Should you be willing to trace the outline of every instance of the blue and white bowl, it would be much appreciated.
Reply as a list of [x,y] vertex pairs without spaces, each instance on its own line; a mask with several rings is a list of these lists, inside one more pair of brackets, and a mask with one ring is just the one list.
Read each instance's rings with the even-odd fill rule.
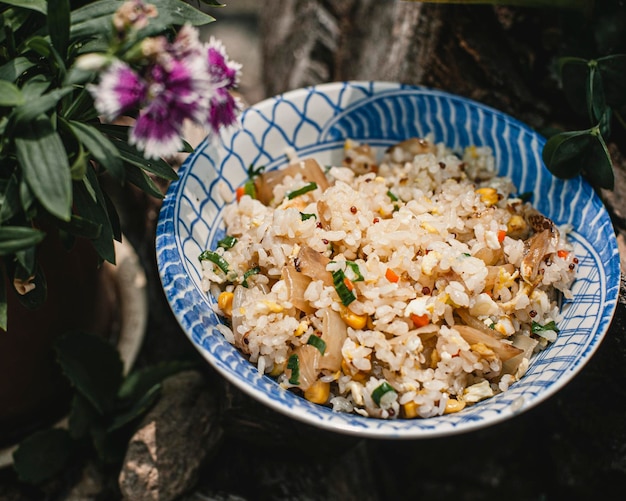
[[[227,380],[271,408],[309,424],[337,432],[373,438],[425,438],[465,432],[498,423],[536,405],[555,394],[578,373],[595,352],[608,329],[616,306],[620,279],[618,248],[608,213],[593,189],[580,178],[565,181],[554,178],[543,165],[541,154],[545,140],[526,125],[498,111],[468,99],[435,90],[395,83],[358,81],[326,84],[292,91],[264,101],[244,111],[240,129],[223,130],[220,137],[205,140],[180,168],[180,178],[171,184],[160,211],[156,240],[157,261],[164,291],[181,328],[204,357]],[[492,147],[500,175],[510,176],[520,192],[532,192],[534,205],[558,224],[570,224],[574,230],[570,236],[580,261],[571,301],[564,301],[560,334],[554,344],[534,358],[526,375],[507,391],[453,414],[428,419],[384,420],[339,413],[310,402],[282,388],[268,376],[262,375],[215,329],[220,320],[210,305],[215,301],[202,291],[199,255],[204,249],[213,249],[225,231],[221,214],[225,203],[220,194],[220,183],[233,191],[246,180],[248,165],[265,165],[268,170],[287,165],[286,149],[291,148],[301,157],[315,155],[322,164],[340,162],[345,138],[367,142],[374,147],[386,147],[409,137],[429,135],[455,149],[472,144]]]

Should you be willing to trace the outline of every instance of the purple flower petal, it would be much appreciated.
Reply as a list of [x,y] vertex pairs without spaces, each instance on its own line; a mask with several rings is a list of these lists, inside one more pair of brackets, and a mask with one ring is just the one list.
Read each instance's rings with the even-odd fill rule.
[[241,103],[224,88],[221,88],[216,91],[215,95],[210,102],[210,109],[207,124],[216,134],[221,126],[230,126],[235,124],[239,113],[241,109]]
[[169,110],[167,106],[163,106],[161,102],[155,101],[140,112],[135,124],[130,133],[129,140],[130,144],[136,145],[146,158],[167,158],[179,151],[182,145],[181,132],[182,124],[172,120],[169,114]]
[[103,115],[107,120],[111,121],[138,106],[145,96],[147,88],[145,82],[127,65],[120,61],[115,61],[100,75],[100,80],[98,85],[88,85],[87,87],[94,99],[94,105],[99,114]]
[[212,82],[220,86],[229,89],[235,88],[239,82],[241,66],[240,64],[229,59],[221,42],[212,37],[207,45],[207,54],[210,74]]

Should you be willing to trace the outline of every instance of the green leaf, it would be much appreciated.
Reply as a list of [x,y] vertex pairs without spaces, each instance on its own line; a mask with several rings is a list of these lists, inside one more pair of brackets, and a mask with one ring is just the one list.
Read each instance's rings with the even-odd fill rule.
[[121,386],[117,397],[122,401],[127,402],[132,402],[137,400],[154,386],[160,383],[168,377],[183,371],[195,368],[197,364],[187,361],[167,361],[140,369],[135,370],[128,375]]
[[115,347],[104,339],[84,332],[76,331],[64,335],[57,340],[55,347],[57,354],[57,359],[64,373],[79,393],[87,399],[102,416],[113,411],[116,395],[122,382],[123,364]]
[[542,154],[546,166],[555,176],[565,179],[572,178],[581,173],[585,173],[592,184],[607,189],[613,189],[614,183],[614,177],[610,155],[597,126],[589,130],[568,132],[558,134],[549,139],[544,147]]
[[22,226],[0,226],[0,256],[12,254],[18,251],[39,244],[45,237],[45,233],[39,230],[30,227]]
[[150,178],[140,169],[129,165],[126,169],[126,176],[128,181],[138,187],[147,194],[159,199],[163,198],[163,194]]
[[69,0],[48,0],[48,5],[47,26],[52,44],[60,55],[65,56],[69,42],[70,20],[70,4]]
[[50,56],[51,52],[51,48],[50,41],[46,38],[42,36],[34,36],[25,41],[25,46],[37,53],[37,54],[46,58]]
[[44,94],[37,98],[29,101],[15,109],[15,122],[29,127],[31,122],[42,114],[43,114],[56,107],[59,101],[65,96],[73,91],[73,87],[64,87],[66,88],[57,89],[45,94]]
[[49,120],[43,118],[32,122],[28,136],[14,138],[18,160],[23,170],[24,177],[30,189],[43,206],[54,216],[65,221],[69,221],[71,214],[72,194],[71,175],[67,155],[62,141],[57,132],[53,130]]
[[119,429],[141,417],[154,405],[160,395],[161,385],[157,383],[149,389],[138,399],[133,402],[131,407],[125,412],[117,414],[112,422],[107,429],[109,433]]
[[34,484],[38,484],[57,476],[64,470],[72,455],[73,443],[66,429],[53,428],[37,432],[22,441],[13,455],[14,467],[22,481]]
[[597,68],[602,77],[603,86],[607,104],[613,107],[618,107],[626,105],[626,72],[626,54],[616,54],[597,59]]
[[99,225],[101,229],[99,236],[91,241],[101,258],[114,264],[115,262],[115,251],[113,239],[113,231],[109,217],[105,198],[94,171],[90,167],[87,171],[86,179],[96,195],[96,201],[94,201],[85,184],[80,182],[76,183],[74,192],[76,212],[83,218]]
[[74,393],[71,404],[68,419],[68,430],[71,437],[75,439],[81,439],[87,437],[94,423],[96,423],[100,418],[99,414],[92,404],[83,396],[79,393]]
[[[111,17],[123,1],[99,0],[71,12],[71,38],[87,38],[109,35],[111,28]],[[156,7],[159,13],[158,18],[150,20],[153,26],[158,25],[158,29],[163,29],[170,25],[183,25],[186,21],[195,26],[205,25],[216,19],[181,0],[152,0],[148,2]],[[145,31],[144,35],[149,33]]]
[[32,10],[43,14],[47,14],[47,0],[3,0],[3,3],[26,9]]
[[69,121],[69,125],[77,138],[87,149],[93,155],[94,159],[109,171],[113,177],[123,182],[125,178],[125,172],[118,148],[96,128],[90,125],[75,121]]
[[73,214],[69,223],[57,221],[55,221],[58,227],[72,235],[85,238],[92,240],[98,239],[102,232],[102,226],[96,222],[90,220]]
[[587,151],[585,151],[585,156],[584,160],[586,164],[584,171],[588,180],[595,186],[610,190],[614,190],[614,177],[613,166],[609,150],[601,134],[596,134]]
[[0,67],[0,79],[12,82],[16,81],[25,71],[35,66],[35,63],[33,63],[25,57],[18,57],[9,61]]
[[12,83],[4,80],[0,80],[0,106],[18,106],[24,103],[24,97],[22,93],[18,87]]
[[578,131],[565,132],[552,136],[546,143],[541,154],[548,169],[557,177],[566,179],[578,176],[584,167],[580,162],[581,154],[591,140],[591,133],[590,130]]
[[138,151],[135,147],[123,142],[114,143],[119,150],[123,160],[130,164],[152,173],[163,179],[170,180],[174,180],[178,178],[178,176],[172,167],[165,161],[161,159],[153,160],[149,160],[144,157],[142,153]]

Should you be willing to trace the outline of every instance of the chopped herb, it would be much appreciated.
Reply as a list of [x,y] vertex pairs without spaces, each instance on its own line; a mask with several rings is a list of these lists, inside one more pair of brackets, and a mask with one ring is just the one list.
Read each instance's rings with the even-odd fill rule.
[[391,201],[396,202],[398,201],[398,197],[390,190],[388,190],[386,194],[387,194],[388,198],[389,197]]
[[250,164],[247,170],[248,180],[252,180],[257,177],[263,173],[266,167],[267,166],[262,166],[256,167],[255,168],[253,164]]
[[312,213],[304,213],[300,212],[302,222],[303,221],[305,221],[311,218],[313,218],[317,219],[317,218],[316,214]]
[[383,395],[389,392],[395,392],[395,389],[387,382],[385,381],[379,385],[371,394],[372,398],[377,405],[380,405],[380,402]]
[[256,188],[254,183],[253,180],[248,180],[244,185],[244,194],[249,195],[252,199],[256,198]]
[[490,329],[495,330],[496,324],[495,322],[492,322],[489,326]]
[[344,272],[341,270],[337,270],[332,273],[333,281],[335,289],[337,292],[343,305],[347,306],[356,299],[354,294],[351,289],[347,286],[345,282],[346,278]]
[[400,210],[398,204],[394,204],[393,212],[398,212]]
[[289,383],[295,385],[299,385],[299,359],[297,354],[292,354],[289,358],[287,364],[287,368],[291,370],[291,375],[289,378]]
[[360,269],[358,264],[352,261],[346,261],[346,272],[349,268],[350,269],[353,276],[347,277],[351,279],[349,280],[356,281],[363,281],[364,279],[363,275],[361,274]]
[[318,349],[322,355],[323,355],[326,349],[326,344],[324,340],[323,340],[319,337],[317,335],[311,334],[308,339],[307,344],[311,345]]
[[290,200],[297,197],[314,190],[317,189],[317,184],[314,182],[310,182],[304,186],[294,191],[290,192],[286,197]]
[[552,321],[544,325],[542,325],[538,323],[533,321],[531,327],[531,331],[536,334],[539,333],[546,331],[553,331],[558,333],[560,331],[559,330],[554,321]]
[[471,257],[471,254],[469,253],[462,253],[463,256],[467,257]]
[[226,249],[226,250],[231,248],[236,244],[238,240],[236,237],[232,236],[227,236],[222,239],[218,241],[218,247],[220,247]]
[[229,269],[229,265],[227,261],[220,255],[213,251],[207,250],[202,252],[199,256],[199,261],[207,260],[212,262],[220,268],[224,273],[228,273]]
[[248,284],[247,279],[251,276],[260,273],[260,268],[257,266],[254,267],[246,271],[243,276],[242,285],[247,288],[248,288]]

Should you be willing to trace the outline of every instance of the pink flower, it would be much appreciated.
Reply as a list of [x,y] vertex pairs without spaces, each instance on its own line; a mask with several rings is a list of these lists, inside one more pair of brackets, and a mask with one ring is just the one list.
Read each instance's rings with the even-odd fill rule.
[[100,76],[100,81],[98,85],[88,85],[87,88],[94,98],[96,110],[108,120],[111,121],[120,116],[129,112],[140,105],[145,95],[147,88],[146,84],[135,71],[122,61],[114,60]]
[[130,143],[144,151],[145,158],[154,158],[170,156],[178,151],[182,145],[182,131],[184,122],[187,118],[198,123],[207,115],[205,94],[211,91],[204,67],[194,58],[180,61],[172,60],[165,66],[156,64],[151,69],[147,77],[148,85],[144,105],[130,134]]
[[96,109],[106,120],[111,121],[123,115],[136,116],[136,122],[130,131],[129,142],[143,152],[146,158],[170,157],[182,147],[183,124],[187,119],[210,128],[215,133],[222,126],[234,125],[241,108],[240,102],[228,91],[237,85],[241,66],[228,58],[221,43],[213,39],[206,45],[199,41],[197,30],[190,25],[184,25],[171,45],[163,38],[145,39],[142,43],[145,59],[142,68],[135,70],[122,61],[116,60],[101,73],[99,84],[87,86],[93,97]]
[[220,86],[228,89],[232,89],[238,86],[240,76],[241,64],[231,61],[228,57],[221,41],[212,37],[206,46],[209,70],[211,77],[213,83]]

